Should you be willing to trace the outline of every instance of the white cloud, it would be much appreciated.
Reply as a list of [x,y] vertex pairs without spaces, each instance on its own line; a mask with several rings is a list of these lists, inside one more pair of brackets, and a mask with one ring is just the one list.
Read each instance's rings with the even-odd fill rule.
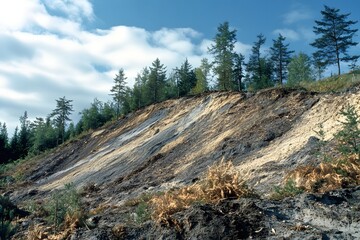
[[44,4],[50,9],[54,11],[59,11],[63,13],[69,17],[69,18],[78,22],[82,21],[84,17],[88,19],[92,19],[93,17],[93,9],[91,3],[87,0],[44,0]]
[[285,37],[289,40],[293,41],[297,41],[300,40],[300,36],[295,30],[289,29],[283,28],[285,29],[277,29],[273,31],[273,34],[277,35],[280,34]]
[[289,12],[284,15],[284,23],[288,24],[292,24],[301,21],[311,19],[311,15],[310,12],[309,12],[304,9],[297,9]]
[[[0,35],[0,50],[2,54],[0,58],[0,107],[0,121],[7,123],[10,133],[18,123],[18,119],[26,109],[30,118],[43,117],[50,113],[55,106],[55,99],[64,96],[74,100],[75,114],[72,119],[78,118],[78,112],[89,105],[95,97],[105,101],[110,99],[109,92],[113,83],[113,78],[120,67],[124,69],[130,86],[137,74],[144,66],[149,66],[158,57],[167,68],[169,73],[187,58],[194,68],[199,65],[202,57],[209,57],[207,47],[211,41],[205,39],[198,44],[201,34],[190,28],[170,29],[164,28],[154,32],[150,32],[141,28],[122,26],[116,26],[109,29],[88,31],[83,29],[83,19],[91,18],[93,14],[91,5],[89,1],[31,0],[11,0],[9,5],[0,3],[0,27],[3,31]],[[241,52],[245,47],[239,44],[238,48]],[[52,13],[56,10],[62,14]]]

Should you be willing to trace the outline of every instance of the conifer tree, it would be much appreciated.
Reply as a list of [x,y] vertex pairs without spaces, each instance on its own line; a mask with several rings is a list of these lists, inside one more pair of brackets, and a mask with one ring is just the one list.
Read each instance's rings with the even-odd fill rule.
[[186,59],[179,69],[178,67],[175,69],[176,73],[177,78],[178,76],[178,81],[179,97],[185,96],[189,94],[191,90],[196,84],[196,77],[194,71],[191,66],[187,59]]
[[111,91],[111,95],[113,96],[113,99],[116,104],[116,116],[118,119],[120,112],[120,110],[122,106],[124,103],[126,95],[126,81],[125,81],[127,78],[125,76],[124,70],[121,68],[114,78],[114,85],[110,91]]
[[317,48],[316,55],[323,59],[325,64],[328,65],[336,64],[338,69],[338,75],[341,75],[341,70],[340,61],[348,62],[359,58],[359,56],[351,56],[348,54],[348,50],[351,46],[355,46],[359,43],[353,41],[353,38],[358,29],[351,29],[351,26],[357,23],[357,21],[348,20],[350,13],[346,14],[341,14],[339,9],[323,6],[326,8],[321,11],[322,16],[322,20],[318,21],[319,20],[315,21],[316,25],[314,28],[314,33],[319,36],[311,45],[316,48]]
[[240,53],[239,54],[235,54],[234,59],[234,67],[233,74],[235,83],[239,92],[243,90],[244,90],[244,86],[243,79],[245,77],[244,73],[245,67],[245,56]]
[[56,127],[58,131],[58,139],[60,139],[63,144],[65,140],[65,132],[67,124],[67,122],[72,120],[69,117],[71,113],[72,111],[73,113],[73,107],[71,103],[74,100],[69,100],[64,97],[66,96],[63,97],[56,100],[56,107],[53,111],[50,116],[54,118],[54,122]]
[[195,94],[199,94],[209,90],[209,77],[212,66],[209,62],[207,58],[203,58],[201,61],[201,65],[197,68],[195,68],[194,73],[195,71],[196,82],[195,87],[192,89],[192,93]]
[[266,39],[262,33],[257,36],[258,40],[254,44],[247,66],[247,71],[249,75],[249,81],[250,89],[254,90],[258,90],[264,88],[272,86],[272,78],[271,80],[272,67],[271,62],[261,55],[261,48],[265,43]]
[[0,122],[0,164],[4,163],[8,161],[10,157],[9,154],[9,142],[7,130],[6,124],[5,121],[2,125]]
[[288,50],[288,48],[289,44],[285,44],[284,42],[286,38],[279,34],[278,38],[275,40],[273,40],[273,45],[270,49],[271,55],[271,59],[273,62],[273,69],[275,73],[276,77],[276,81],[281,85],[283,85],[284,80],[288,79],[287,78],[287,67],[290,62],[291,58],[291,54],[295,52],[293,51]]
[[229,23],[225,22],[218,27],[218,32],[214,39],[215,44],[209,48],[209,53],[213,54],[214,58],[214,71],[218,78],[217,85],[218,90],[231,90],[233,87],[232,81],[233,73],[232,74],[233,69],[234,49],[236,41],[236,30],[230,30]]
[[152,63],[152,67],[150,67],[150,72],[148,81],[147,86],[147,96],[148,104],[160,102],[164,97],[164,91],[166,76],[166,69],[163,64],[162,65],[160,61],[158,58]]
[[18,147],[19,158],[23,158],[26,157],[29,152],[31,145],[31,135],[30,122],[28,118],[27,111],[25,111],[23,116],[20,117],[20,129],[18,137],[19,138]]

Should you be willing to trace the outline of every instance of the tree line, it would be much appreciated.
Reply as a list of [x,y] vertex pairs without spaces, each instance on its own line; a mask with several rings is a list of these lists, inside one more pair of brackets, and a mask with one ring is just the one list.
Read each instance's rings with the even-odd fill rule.
[[151,104],[160,102],[168,99],[199,94],[212,90],[239,91],[253,91],[278,85],[296,86],[303,81],[313,81],[317,78],[320,79],[327,66],[336,64],[339,75],[341,71],[341,62],[351,62],[350,67],[353,70],[359,67],[355,64],[360,56],[350,56],[347,49],[358,44],[352,40],[357,30],[350,27],[358,22],[348,20],[349,14],[341,14],[339,9],[332,8],[325,6],[321,12],[322,20],[315,21],[314,32],[318,37],[311,45],[317,50],[310,56],[302,52],[296,53],[290,49],[285,37],[279,34],[277,38],[272,40],[272,45],[267,53],[263,49],[266,39],[263,34],[258,35],[252,47],[250,55],[246,63],[244,54],[235,52],[236,38],[236,30],[231,30],[227,21],[219,25],[213,43],[208,50],[213,57],[212,62],[205,58],[201,60],[201,66],[194,68],[187,59],[178,67],[169,71],[159,59],[155,59],[150,66],[143,68],[136,76],[133,88],[127,86],[125,70],[121,68],[115,76],[113,86],[109,93],[113,100],[105,103],[95,98],[89,107],[80,112],[81,118],[76,125],[71,121],[70,116],[73,111],[72,101],[63,97],[56,100],[56,107],[46,118],[38,117],[32,122],[28,119],[27,111],[20,118],[20,128],[16,128],[12,138],[8,137],[6,123],[0,123],[0,163],[4,163],[31,155],[35,155],[52,148],[88,130],[98,128],[113,119]]

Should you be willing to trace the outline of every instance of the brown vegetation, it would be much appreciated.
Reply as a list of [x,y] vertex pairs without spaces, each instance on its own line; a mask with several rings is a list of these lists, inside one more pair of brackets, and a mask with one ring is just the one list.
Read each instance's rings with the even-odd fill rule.
[[187,186],[175,191],[171,191],[167,192],[163,195],[154,197],[150,201],[153,208],[153,212],[152,217],[156,222],[168,224],[170,221],[172,213],[173,214],[189,207],[196,202],[216,203],[224,199],[245,197],[246,196],[253,195],[253,191],[246,186],[245,181],[241,179],[238,172],[230,161],[226,162],[222,160],[218,165],[214,165],[209,168],[203,180],[190,186]]
[[289,173],[285,180],[292,179],[295,181],[297,187],[301,188],[309,192],[319,192],[321,193],[332,190],[358,185],[360,184],[360,163],[357,159],[355,155],[345,158],[330,162],[323,162],[316,166],[306,166],[300,167]]

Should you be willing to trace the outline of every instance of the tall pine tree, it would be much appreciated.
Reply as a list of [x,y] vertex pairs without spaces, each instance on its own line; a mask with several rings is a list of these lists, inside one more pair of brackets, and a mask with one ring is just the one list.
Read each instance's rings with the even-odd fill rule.
[[273,85],[271,77],[272,69],[271,62],[266,59],[266,58],[262,56],[261,52],[261,48],[265,43],[266,39],[262,33],[257,36],[258,40],[254,44],[247,66],[247,71],[249,75],[249,88],[252,90],[257,90],[269,87]]
[[288,79],[287,78],[287,67],[290,62],[291,58],[291,54],[295,52],[293,51],[288,50],[288,48],[289,44],[285,44],[284,42],[286,38],[279,34],[278,38],[275,40],[273,40],[273,45],[270,49],[271,55],[271,59],[273,63],[273,69],[275,73],[276,79],[277,82],[281,85],[283,85],[284,80]]
[[324,5],[325,9],[321,11],[322,16],[322,20],[318,21],[319,20],[315,21],[316,25],[314,28],[314,33],[319,36],[311,45],[316,48],[317,48],[316,55],[324,60],[325,65],[329,65],[336,64],[338,69],[338,75],[341,75],[341,70],[340,61],[348,62],[359,58],[359,56],[351,56],[348,54],[348,50],[351,46],[355,46],[359,43],[353,41],[353,38],[358,29],[350,29],[351,26],[357,23],[357,21],[348,20],[349,14],[340,14],[340,10],[335,8],[331,8]]
[[66,96],[63,97],[56,100],[56,107],[51,114],[51,117],[54,117],[53,121],[58,131],[58,139],[60,139],[62,144],[65,140],[65,132],[68,120],[69,121],[71,121],[70,116],[73,111],[73,107],[71,103],[73,102],[73,100],[69,100],[64,97]]
[[244,90],[244,86],[243,79],[245,77],[244,73],[245,67],[245,56],[240,53],[239,54],[235,54],[234,59],[234,65],[233,74],[235,83],[239,92],[243,90]]
[[117,119],[119,117],[121,108],[125,101],[126,97],[126,81],[125,81],[127,78],[125,76],[124,70],[121,68],[114,78],[114,85],[110,91],[111,91],[111,95],[113,96],[113,99],[116,104],[116,115]]
[[218,32],[214,39],[215,44],[210,47],[209,51],[214,57],[214,71],[218,78],[217,85],[218,90],[231,90],[233,87],[232,81],[233,73],[232,74],[233,69],[234,49],[236,41],[236,30],[230,30],[229,23],[225,22],[218,27]]
[[164,97],[164,91],[166,76],[166,67],[164,67],[163,63],[162,65],[159,59],[157,58],[152,64],[150,68],[150,72],[148,81],[147,86],[147,96],[148,104],[160,102]]

